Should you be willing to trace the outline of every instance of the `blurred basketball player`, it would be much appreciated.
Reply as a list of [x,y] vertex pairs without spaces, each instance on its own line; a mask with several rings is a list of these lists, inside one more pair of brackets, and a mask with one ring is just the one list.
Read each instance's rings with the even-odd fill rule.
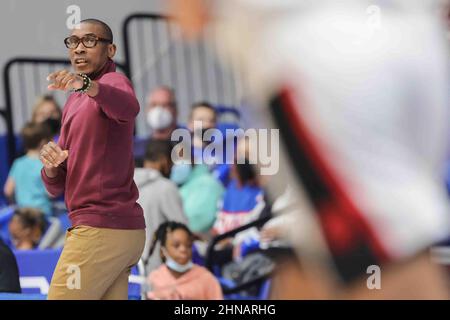
[[[219,41],[219,53],[231,57],[233,64],[240,66],[246,75],[254,105],[263,106],[265,121],[268,127],[279,128],[282,139],[279,173],[272,178],[272,191],[283,188],[284,180],[296,188],[296,215],[298,223],[291,226],[292,240],[298,254],[298,263],[289,263],[277,273],[275,287],[282,287],[275,298],[448,298],[445,275],[439,267],[431,263],[428,253],[429,246],[449,236],[449,206],[442,181],[443,167],[449,138],[448,73],[445,24],[439,19],[437,1],[403,0],[372,1],[352,0],[343,3],[330,0],[299,1],[253,0],[233,0],[212,2],[172,0],[173,9],[188,38],[199,34],[206,25],[210,25],[210,34]],[[370,277],[379,272],[379,285],[372,286]]]

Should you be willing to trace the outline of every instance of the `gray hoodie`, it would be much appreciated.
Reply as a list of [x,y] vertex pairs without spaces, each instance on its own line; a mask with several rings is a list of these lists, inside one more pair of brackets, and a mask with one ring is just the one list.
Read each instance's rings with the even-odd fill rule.
[[[134,180],[139,190],[139,197],[138,202],[144,210],[144,214],[146,226],[146,242],[142,258],[147,259],[150,247],[153,240],[153,235],[159,225],[167,221],[175,221],[187,224],[187,219],[183,211],[182,201],[177,187],[172,181],[162,176],[160,172],[156,170],[147,168],[135,168]],[[162,264],[159,253],[159,244],[150,258],[146,267],[147,274]]]

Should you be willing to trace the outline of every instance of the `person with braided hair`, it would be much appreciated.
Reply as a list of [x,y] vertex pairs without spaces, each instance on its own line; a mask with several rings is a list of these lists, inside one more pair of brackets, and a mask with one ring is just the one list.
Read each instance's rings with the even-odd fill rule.
[[161,248],[159,253],[164,264],[152,272],[147,279],[147,284],[151,287],[147,294],[147,298],[154,300],[222,300],[223,296],[219,282],[215,278],[207,269],[192,262],[192,247],[194,236],[186,225],[178,222],[169,221],[160,225],[154,234],[150,250],[150,257],[154,252],[157,244],[160,243]]

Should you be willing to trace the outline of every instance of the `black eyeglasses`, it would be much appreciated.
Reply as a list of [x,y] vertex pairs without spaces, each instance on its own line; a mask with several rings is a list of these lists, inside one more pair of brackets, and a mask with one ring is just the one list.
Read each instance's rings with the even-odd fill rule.
[[65,46],[69,49],[76,49],[81,41],[85,47],[88,48],[92,48],[96,46],[98,41],[99,42],[105,42],[111,44],[112,42],[111,40],[95,36],[96,35],[86,35],[81,38],[80,38],[76,36],[71,36],[64,39]]

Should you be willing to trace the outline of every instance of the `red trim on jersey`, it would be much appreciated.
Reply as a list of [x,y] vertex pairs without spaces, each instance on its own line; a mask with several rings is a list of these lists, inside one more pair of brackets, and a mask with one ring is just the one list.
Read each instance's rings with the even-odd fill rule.
[[372,248],[379,259],[384,260],[389,257],[388,253],[380,242],[375,232],[370,226],[353,201],[352,201],[336,173],[331,169],[324,157],[323,148],[319,147],[317,139],[312,135],[305,124],[305,121],[295,104],[293,96],[294,90],[290,88],[286,87],[281,91],[282,105],[283,111],[287,116],[286,118],[291,127],[292,131],[296,133],[296,142],[299,146],[308,156],[311,160],[313,166],[317,169],[317,173],[322,179],[332,193],[332,201],[327,201],[317,204],[319,215],[324,231],[325,237],[329,240],[329,244],[331,248],[338,252],[343,251],[350,246],[357,235],[355,232],[355,227],[368,240]]

